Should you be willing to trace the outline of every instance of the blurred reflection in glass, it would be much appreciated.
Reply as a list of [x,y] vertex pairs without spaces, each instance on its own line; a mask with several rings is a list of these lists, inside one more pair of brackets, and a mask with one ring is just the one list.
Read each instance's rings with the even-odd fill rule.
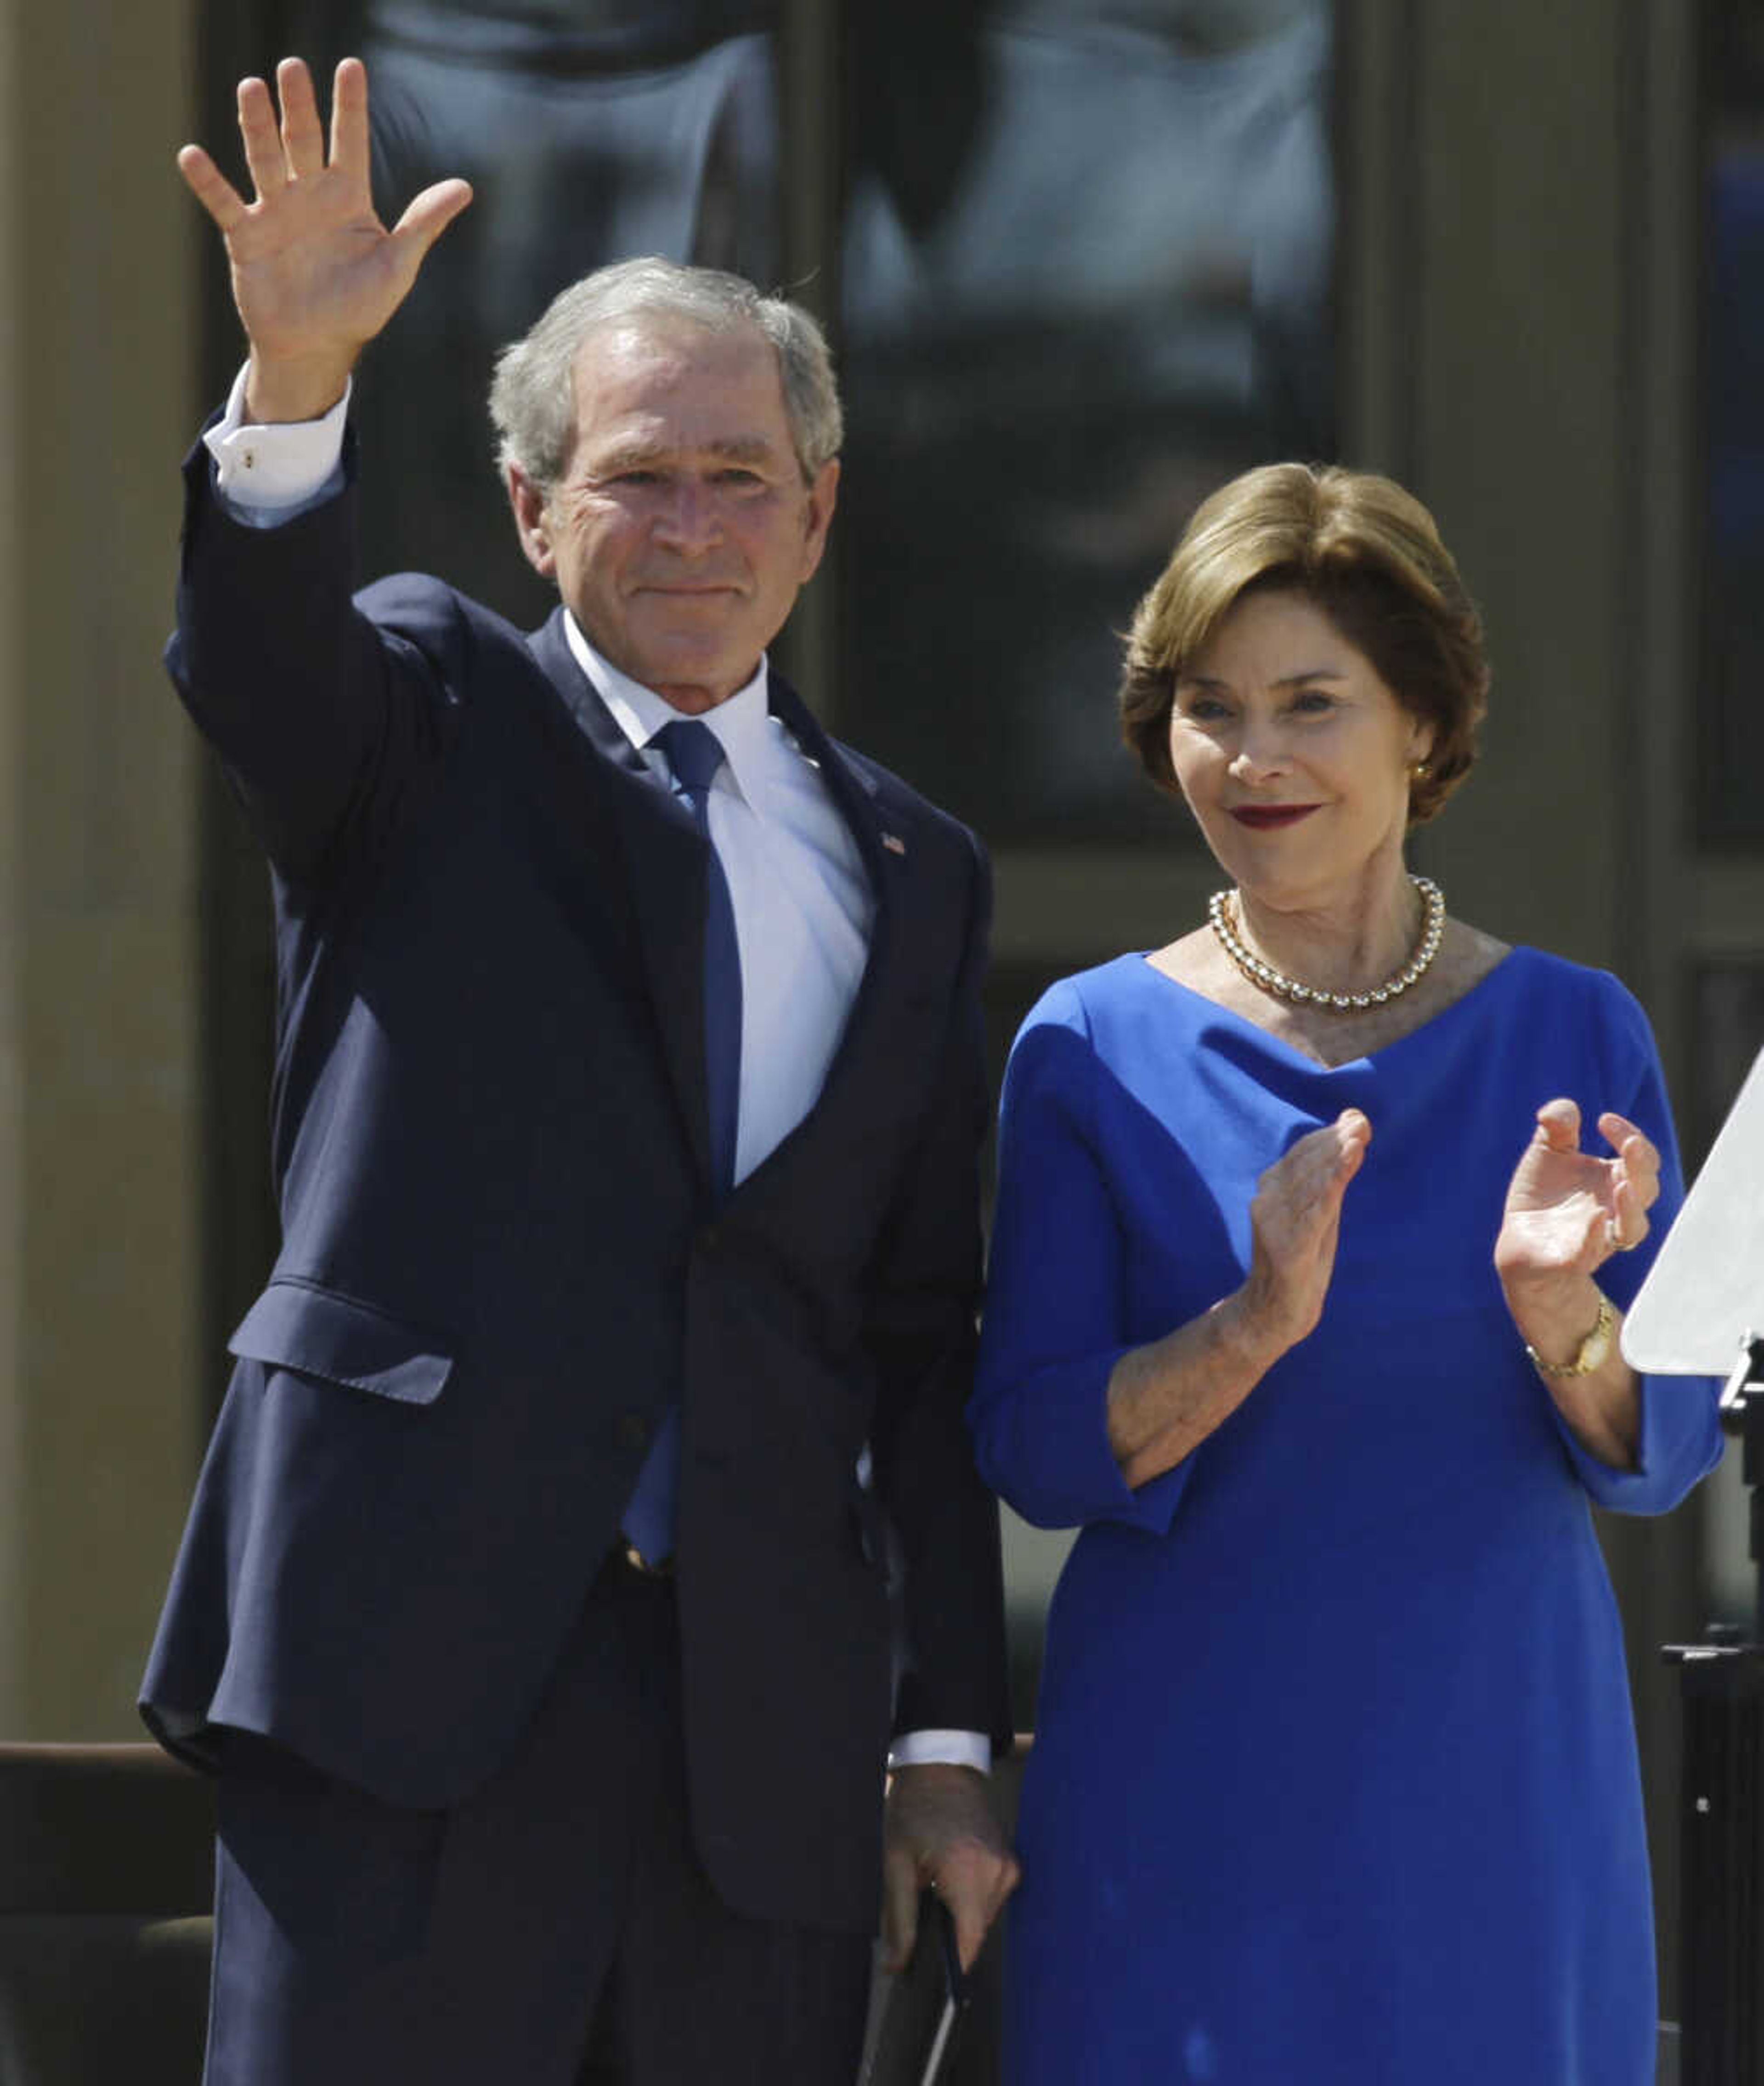
[[847,648],[840,717],[855,738],[1001,841],[1164,832],[1157,807],[1144,810],[1107,730],[1120,625],[1204,492],[1255,461],[1335,453],[1331,303],[1333,211],[1328,112],[1331,10],[1324,0],[913,0],[855,11],[843,347],[851,430],[841,515]]
[[1706,142],[1706,242],[1703,307],[1706,470],[1705,649],[1698,797],[1700,837],[1715,843],[1764,841],[1764,709],[1758,693],[1764,683],[1764,8],[1755,0],[1729,0],[1705,18],[1704,68],[1710,126]]
[[431,253],[406,305],[368,362],[358,415],[376,465],[364,483],[368,564],[381,570],[389,560],[451,576],[525,624],[540,620],[550,598],[523,560],[494,477],[485,397],[495,349],[524,331],[559,288],[606,261],[644,253],[733,269],[770,286],[778,277],[778,128],[770,0],[368,0],[356,40],[372,82],[376,177],[393,211],[427,181],[457,173],[474,184],[476,202]]
[[521,558],[491,475],[482,398],[492,355],[566,282],[606,261],[646,250],[733,268],[770,286],[780,281],[780,194],[785,178],[834,182],[842,251],[822,257],[822,280],[841,284],[841,356],[851,428],[838,534],[839,687],[814,691],[852,735],[1001,841],[1164,834],[1108,740],[1117,626],[1155,572],[1201,493],[1256,460],[1335,453],[1331,303],[1334,239],[1329,108],[1333,7],[1321,0],[848,0],[827,45],[837,165],[782,169],[777,48],[798,16],[780,0],[292,0],[291,32],[321,62],[358,48],[369,63],[384,205],[446,173],[470,178],[478,200],[436,249],[407,306],[368,363],[357,410],[377,466],[366,481],[367,558],[456,574],[521,620],[538,620],[546,601]]

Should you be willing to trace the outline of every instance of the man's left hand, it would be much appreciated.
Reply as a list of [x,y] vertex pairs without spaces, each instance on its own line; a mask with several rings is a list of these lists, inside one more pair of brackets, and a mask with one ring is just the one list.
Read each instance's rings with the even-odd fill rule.
[[978,1956],[988,1929],[1019,1879],[1020,1871],[993,1807],[987,1777],[974,1768],[947,1763],[929,1763],[898,1768],[892,1776],[885,1816],[883,1951],[886,1968],[898,1973],[911,1958],[916,1935],[920,1892],[928,1885],[942,1897],[953,1917],[960,1961],[965,1971]]

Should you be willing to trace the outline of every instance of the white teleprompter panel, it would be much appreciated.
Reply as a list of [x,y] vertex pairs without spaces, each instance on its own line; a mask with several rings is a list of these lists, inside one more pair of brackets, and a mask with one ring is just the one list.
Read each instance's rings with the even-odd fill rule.
[[1764,1052],[1759,1053],[1695,1182],[1625,1322],[1621,1343],[1624,1357],[1638,1370],[1654,1373],[1730,1375],[1749,1339],[1764,1337]]

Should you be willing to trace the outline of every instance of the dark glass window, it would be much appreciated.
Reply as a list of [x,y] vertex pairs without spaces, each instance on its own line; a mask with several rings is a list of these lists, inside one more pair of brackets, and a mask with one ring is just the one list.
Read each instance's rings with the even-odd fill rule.
[[1243,467],[1277,458],[1328,458],[1336,450],[1330,309],[1334,242],[1329,114],[1331,8],[1318,0],[1015,0],[966,5],[866,11],[852,74],[842,269],[844,372],[852,427],[841,515],[846,676],[840,713],[855,739],[974,822],[994,843],[1171,834],[1170,816],[1118,749],[1111,713],[1122,628],[1200,496]]
[[548,611],[553,596],[522,559],[493,468],[486,398],[495,350],[524,333],[559,289],[606,261],[649,253],[734,270],[767,284],[777,279],[779,164],[774,8],[764,0],[368,0],[359,45],[370,71],[377,183],[393,214],[429,181],[460,174],[474,183],[475,201],[431,253],[409,300],[368,360],[357,416],[370,466],[363,474],[364,529],[372,561],[434,570],[529,624]]
[[[393,215],[428,181],[463,174],[478,198],[433,251],[406,305],[367,359],[358,389],[368,564],[434,569],[527,623],[541,619],[549,597],[521,559],[491,467],[485,398],[492,357],[567,282],[604,262],[648,251],[734,269],[770,287],[785,270],[780,201],[788,184],[814,183],[828,203],[829,250],[813,258],[810,292],[833,321],[851,421],[835,542],[838,688],[806,690],[851,736],[1002,842],[1171,833],[1168,815],[1117,749],[1110,709],[1121,628],[1200,495],[1252,462],[1335,453],[1330,304],[1335,244],[1329,113],[1333,7],[1320,0],[856,0],[822,23],[823,156],[804,165],[781,95],[814,92],[790,53],[804,11],[788,0],[291,0],[257,34],[308,53],[322,70],[352,49],[369,63],[381,207]],[[233,22],[216,57],[216,123],[236,70],[264,66]]]
[[1764,958],[1707,960],[1696,966],[1692,981],[1692,1049],[1690,1108],[1681,1132],[1687,1176],[1700,1166],[1738,1094],[1764,1037]]
[[1702,650],[1697,804],[1699,837],[1716,845],[1764,842],[1764,6],[1757,0],[1723,0],[1702,11],[1704,241],[1702,347],[1704,475]]

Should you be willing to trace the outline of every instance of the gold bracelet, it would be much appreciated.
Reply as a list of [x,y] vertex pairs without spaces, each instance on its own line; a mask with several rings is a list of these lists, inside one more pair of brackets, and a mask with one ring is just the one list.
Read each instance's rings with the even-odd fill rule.
[[1595,1371],[1609,1355],[1616,1327],[1616,1314],[1609,1300],[1600,1292],[1597,1320],[1571,1361],[1559,1364],[1548,1362],[1528,1343],[1525,1351],[1536,1369],[1545,1377],[1566,1379],[1582,1377]]

